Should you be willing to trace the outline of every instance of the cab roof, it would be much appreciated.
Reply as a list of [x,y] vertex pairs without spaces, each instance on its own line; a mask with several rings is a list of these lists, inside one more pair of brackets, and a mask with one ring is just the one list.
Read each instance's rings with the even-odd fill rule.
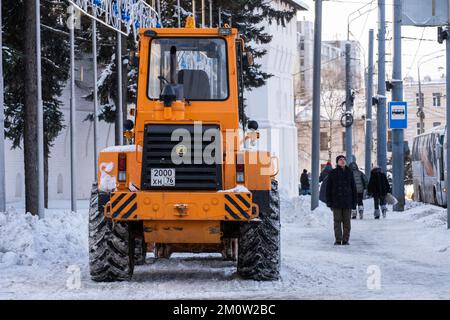
[[[224,36],[219,33],[220,28],[144,28],[139,30],[140,36],[145,36],[144,33],[149,30],[155,32],[157,36],[183,36],[187,37],[188,36],[192,37],[199,36]],[[235,28],[226,28],[232,31],[230,35],[235,36],[238,34],[238,30]]]

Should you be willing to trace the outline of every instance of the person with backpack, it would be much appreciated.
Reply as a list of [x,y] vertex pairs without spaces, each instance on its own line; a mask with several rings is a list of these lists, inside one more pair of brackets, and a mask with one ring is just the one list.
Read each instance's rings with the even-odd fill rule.
[[327,203],[326,200],[326,191],[327,179],[328,175],[333,169],[330,161],[328,161],[320,174],[319,179],[320,184],[321,182],[319,193],[319,200],[325,203]]
[[346,156],[341,155],[336,158],[337,167],[328,174],[326,189],[326,202],[328,207],[332,209],[334,222],[335,245],[349,245],[350,232],[351,228],[351,213],[352,209],[356,209],[357,199],[357,194],[356,187],[352,171],[350,169],[346,164]]
[[359,214],[360,219],[363,219],[364,209],[363,200],[364,192],[367,188],[367,179],[364,173],[360,171],[358,166],[356,162],[352,162],[349,166],[349,167],[352,171],[357,191],[357,210],[352,210],[352,219],[356,219],[357,217],[358,212]]
[[310,194],[310,186],[309,177],[308,173],[306,169],[304,169],[300,179],[301,187],[301,194],[304,195]]
[[326,178],[328,175],[333,169],[332,165],[330,161],[328,161],[320,174],[319,178],[319,182],[323,182]]
[[368,195],[373,196],[375,209],[374,214],[374,219],[380,219],[380,205],[383,217],[386,218],[387,209],[386,204],[386,195],[391,192],[391,190],[386,174],[382,172],[381,168],[375,167],[377,168],[372,169],[371,174],[368,185],[367,192],[368,190]]

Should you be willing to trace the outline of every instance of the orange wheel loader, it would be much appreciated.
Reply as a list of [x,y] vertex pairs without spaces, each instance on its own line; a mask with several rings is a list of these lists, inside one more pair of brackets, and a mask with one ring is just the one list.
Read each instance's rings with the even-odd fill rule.
[[237,261],[237,272],[242,278],[257,280],[275,280],[279,278],[280,262],[280,224],[279,197],[275,178],[278,168],[278,161],[270,152],[254,150],[259,135],[257,121],[245,121],[243,71],[252,66],[252,55],[244,50],[243,40],[236,30],[227,26],[223,28],[153,28],[140,31],[138,66],[138,87],[136,107],[130,110],[132,117],[124,126],[127,145],[110,147],[99,153],[98,178],[92,189],[89,218],[89,250],[91,278],[95,281],[116,281],[131,280],[135,264],[144,264],[146,252],[153,252],[156,259],[169,259],[172,253],[182,252],[203,253],[221,253],[224,259]]

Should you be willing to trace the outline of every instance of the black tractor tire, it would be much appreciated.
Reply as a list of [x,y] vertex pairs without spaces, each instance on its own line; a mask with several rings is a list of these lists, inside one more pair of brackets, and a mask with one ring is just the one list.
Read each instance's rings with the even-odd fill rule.
[[238,261],[237,272],[242,278],[263,281],[271,281],[278,280],[280,276],[280,266],[281,262],[280,247],[280,231],[281,227],[280,220],[280,202],[278,190],[278,184],[276,180],[272,180],[272,189],[258,199],[254,196],[254,200],[258,205],[260,210],[259,215],[260,222],[256,222],[243,223],[241,226],[238,250]]
[[93,183],[90,202],[89,219],[89,262],[91,279],[98,282],[126,281],[132,278],[134,267],[134,240],[131,236],[128,223],[124,222],[114,222],[104,216],[104,207],[109,198],[109,194],[98,191],[97,184]]
[[147,247],[147,245],[143,237],[135,237],[135,244],[134,257],[135,265],[144,265],[146,261]]

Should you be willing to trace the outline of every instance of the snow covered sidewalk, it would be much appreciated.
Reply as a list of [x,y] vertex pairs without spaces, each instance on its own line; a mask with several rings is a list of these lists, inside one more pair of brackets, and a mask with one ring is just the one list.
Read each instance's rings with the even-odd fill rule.
[[[23,210],[10,210],[5,214],[0,214],[0,299],[115,299],[174,299],[178,298],[201,299],[271,298],[298,299],[371,299],[450,298],[450,232],[446,228],[446,212],[443,208],[409,202],[404,213],[389,212],[386,220],[373,220],[372,200],[365,201],[366,211],[364,220],[352,220],[351,246],[333,246],[332,216],[329,210],[322,205],[312,213],[309,209],[309,197],[282,200],[282,280],[275,282],[245,281],[236,276],[234,263],[223,261],[216,255],[175,255],[169,260],[155,260],[149,253],[146,265],[136,267],[133,281],[120,283],[95,283],[89,279],[87,245],[87,200],[77,214],[60,208],[67,207],[67,202],[52,203],[53,209],[47,210],[46,218],[41,220],[23,214]],[[81,281],[78,286],[78,275]]]

